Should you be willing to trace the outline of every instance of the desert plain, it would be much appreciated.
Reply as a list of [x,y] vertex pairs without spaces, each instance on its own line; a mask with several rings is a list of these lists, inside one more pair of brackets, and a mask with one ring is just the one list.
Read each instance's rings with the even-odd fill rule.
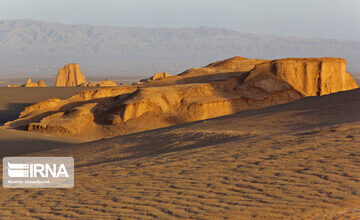
[[0,150],[1,156],[70,156],[75,158],[75,187],[70,189],[0,189],[0,219],[84,219],[360,219],[360,109],[360,90],[351,75],[346,72],[346,61],[339,58],[324,58],[261,60],[236,57],[222,61],[215,62],[204,67],[190,69],[173,76],[161,72],[132,85],[122,85],[103,88],[86,86],[26,88],[0,88]]

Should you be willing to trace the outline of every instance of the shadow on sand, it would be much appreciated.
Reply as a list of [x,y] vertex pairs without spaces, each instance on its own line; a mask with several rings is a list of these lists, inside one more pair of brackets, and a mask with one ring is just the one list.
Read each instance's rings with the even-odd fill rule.
[[64,147],[73,144],[71,143],[63,142],[50,140],[40,139],[22,139],[21,138],[14,140],[10,139],[6,140],[1,140],[0,145],[0,157],[11,156],[19,156],[31,153],[39,152],[52,149]]
[[0,110],[0,126],[5,124],[6,122],[11,121],[17,119],[21,111],[25,110],[23,109],[25,108],[33,104],[34,103],[8,103],[4,109]]

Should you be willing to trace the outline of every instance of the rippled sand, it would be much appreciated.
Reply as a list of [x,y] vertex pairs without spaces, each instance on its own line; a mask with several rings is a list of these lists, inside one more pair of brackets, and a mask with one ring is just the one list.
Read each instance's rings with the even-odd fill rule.
[[306,98],[292,103],[261,109],[242,112],[237,114],[218,118],[118,137],[94,142],[56,148],[31,154],[45,156],[74,156],[76,165],[75,187],[71,189],[0,189],[0,219],[61,219],[66,218],[89,219],[99,218],[106,219],[181,219],[226,219],[329,219],[360,218],[360,89],[321,97]]

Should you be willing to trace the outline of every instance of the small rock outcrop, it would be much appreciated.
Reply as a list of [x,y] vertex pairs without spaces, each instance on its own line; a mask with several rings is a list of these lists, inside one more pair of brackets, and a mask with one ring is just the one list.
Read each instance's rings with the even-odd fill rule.
[[103,81],[93,82],[88,82],[80,84],[80,86],[85,87],[114,87],[118,86],[116,82],[115,82],[111,80],[107,79]]
[[162,79],[170,77],[172,77],[172,75],[165,72],[160,72],[156,73],[151,77],[150,78],[142,79],[138,82],[136,82],[132,85],[137,85],[147,82],[149,82]]
[[20,85],[13,84],[10,84],[6,85],[6,89],[7,88],[20,87]]
[[37,83],[33,83],[30,77],[25,84],[20,87],[47,87],[44,81],[43,80],[39,80]]
[[156,73],[151,77],[148,79],[146,80],[156,80],[164,78],[171,77],[172,75],[165,72],[160,72]]
[[72,63],[74,64],[69,64],[64,66],[64,67],[59,69],[58,74],[56,80],[55,86],[60,87],[72,87],[77,86],[83,83],[86,83],[86,79],[84,75],[82,74],[78,64],[76,63]]

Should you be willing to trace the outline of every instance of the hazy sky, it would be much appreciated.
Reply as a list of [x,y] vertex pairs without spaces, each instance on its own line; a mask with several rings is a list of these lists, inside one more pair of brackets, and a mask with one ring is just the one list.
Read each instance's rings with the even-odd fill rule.
[[296,36],[351,39],[360,40],[360,0],[0,0],[0,19],[30,19],[46,21],[54,21],[69,24],[77,24],[81,23],[101,25],[122,26],[169,27],[187,27],[208,26],[225,27],[238,30],[242,32],[288,36]]

